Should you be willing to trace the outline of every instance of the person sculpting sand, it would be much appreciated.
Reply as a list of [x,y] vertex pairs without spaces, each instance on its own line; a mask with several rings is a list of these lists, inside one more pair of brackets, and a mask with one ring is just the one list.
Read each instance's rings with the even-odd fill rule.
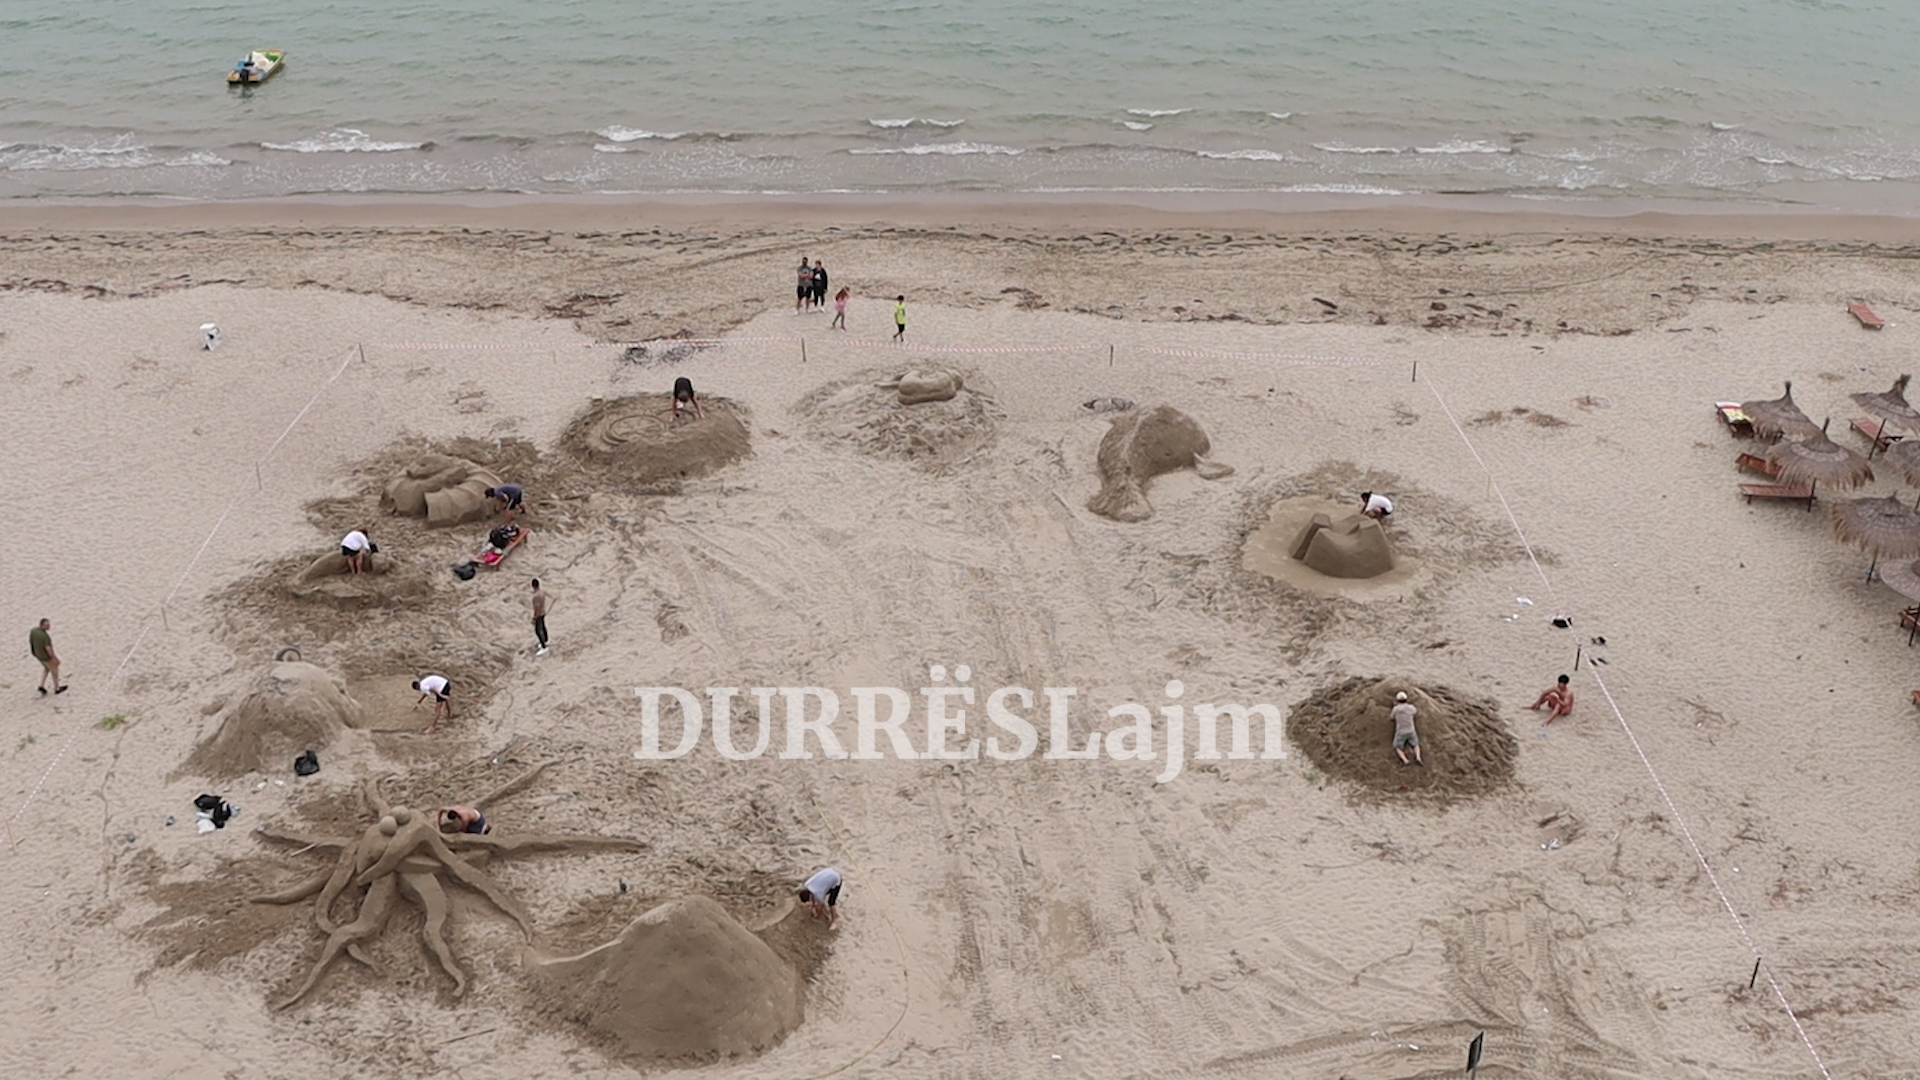
[[1360,500],[1363,514],[1378,521],[1383,521],[1393,514],[1393,504],[1388,497],[1370,491],[1361,493]]
[[688,377],[682,376],[675,379],[669,413],[674,421],[681,419],[683,412],[690,412],[695,419],[702,419],[704,415],[692,383]]
[[516,513],[522,509],[524,501],[524,489],[520,484],[503,484],[487,488],[484,493],[487,498],[494,500],[499,504],[500,511],[511,521]]
[[490,826],[484,813],[476,808],[459,805],[441,807],[437,815],[441,833],[485,835],[490,833]]
[[[1418,709],[1409,702],[1406,692],[1397,692],[1395,699],[1396,703],[1389,712],[1394,725],[1392,748],[1402,766],[1410,764],[1423,765],[1419,741],[1414,727]],[[1409,761],[1406,750],[1413,751],[1413,759]]]
[[54,648],[50,634],[50,620],[42,618],[29,634],[30,654],[39,662],[43,670],[38,689],[40,696],[46,696],[48,692],[46,684],[50,675],[54,684],[53,694],[64,693],[68,686],[61,682],[59,674],[60,660]]
[[434,703],[433,716],[426,733],[433,733],[441,719],[451,720],[453,716],[450,701],[450,683],[444,676],[429,674],[412,683],[412,688],[420,693],[420,698],[416,701],[414,709],[431,698]]
[[378,551],[363,529],[352,530],[341,540],[340,550],[346,561],[346,573],[357,574],[364,572],[364,561],[367,553]]
[[1570,715],[1574,701],[1574,693],[1570,687],[1569,675],[1563,674],[1558,677],[1555,685],[1544,691],[1529,708],[1536,711],[1545,708],[1550,711],[1545,724],[1551,724],[1555,719]]
[[837,902],[842,886],[842,877],[839,870],[829,867],[818,870],[804,882],[798,891],[799,899],[810,906],[812,916],[817,919],[824,916],[828,922],[828,929],[832,930],[837,920]]

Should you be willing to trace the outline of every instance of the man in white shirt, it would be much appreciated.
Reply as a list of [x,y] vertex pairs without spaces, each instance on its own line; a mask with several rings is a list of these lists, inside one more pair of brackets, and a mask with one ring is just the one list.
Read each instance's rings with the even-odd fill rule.
[[837,901],[842,885],[842,876],[838,870],[830,867],[818,870],[803,883],[798,892],[801,901],[809,904],[813,918],[827,917],[829,931],[833,928],[837,919]]
[[[1410,764],[1423,765],[1418,737],[1415,731],[1416,707],[1411,704],[1405,691],[1396,694],[1396,703],[1389,712],[1394,725],[1392,748],[1402,766]],[[1406,752],[1410,748],[1414,756],[1410,763]]]
[[375,549],[367,534],[362,530],[357,529],[348,533],[341,541],[341,553],[346,558],[348,574],[358,574],[363,572],[365,554]]
[[435,701],[432,719],[426,733],[433,733],[437,728],[437,724],[443,717],[449,720],[453,718],[450,702],[450,683],[444,676],[429,674],[412,683],[412,688],[419,692],[421,696],[414,707],[416,708],[430,697]]
[[1383,495],[1369,491],[1361,493],[1362,513],[1367,516],[1376,520],[1383,520],[1393,514],[1393,505],[1390,499]]

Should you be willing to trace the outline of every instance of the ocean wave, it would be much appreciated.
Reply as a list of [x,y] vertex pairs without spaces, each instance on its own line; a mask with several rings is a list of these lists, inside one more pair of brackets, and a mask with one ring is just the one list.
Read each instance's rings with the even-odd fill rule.
[[207,151],[194,151],[175,159],[169,160],[163,163],[169,167],[225,167],[233,163],[229,160]]
[[1140,132],[1150,130],[1155,126],[1150,123],[1135,121],[1123,121],[1122,126],[1129,130]]
[[171,167],[224,166],[231,163],[209,152],[193,151],[171,158],[162,155],[129,133],[111,139],[81,144],[0,144],[0,171],[85,171],[101,169],[131,169],[165,166]]
[[1268,111],[1265,116],[1275,120],[1284,121],[1292,118],[1295,114],[1291,111],[1281,112],[1276,112]]
[[434,145],[431,141],[409,142],[384,142],[373,139],[364,132],[356,129],[336,129],[318,137],[289,143],[264,142],[260,143],[261,149],[302,153],[359,152],[377,153],[432,149]]
[[1712,130],[1718,132],[1725,132],[1737,130],[1740,125],[1729,123],[1713,122],[1709,122],[1708,126]]
[[1009,156],[1022,154],[1024,150],[993,144],[961,143],[926,144],[902,147],[862,148],[849,149],[848,154],[859,155],[1000,155]]
[[953,128],[965,123],[965,119],[945,120],[930,118],[910,118],[893,119],[868,119],[868,123],[876,128],[889,129],[905,128],[916,125],[944,128]]
[[1351,146],[1336,143],[1330,144],[1321,144],[1315,143],[1313,148],[1330,153],[1372,155],[1396,155],[1404,152],[1401,148],[1374,146]]
[[1198,157],[1219,160],[1237,160],[1279,162],[1291,162],[1299,160],[1294,156],[1280,151],[1261,149],[1243,149],[1226,152],[1210,151],[1196,151]]
[[1510,153],[1512,148],[1477,140],[1449,140],[1433,147],[1415,147],[1414,152],[1418,154],[1443,155],[1482,154],[1497,154]]
[[641,129],[635,129],[615,125],[595,132],[600,136],[613,142],[620,143],[645,140],[677,140],[685,137],[690,133],[684,132],[657,132]]
[[1125,110],[1129,115],[1155,118],[1181,115],[1192,111],[1192,108],[1166,109],[1145,109],[1132,108]]
[[1410,194],[1403,190],[1356,183],[1304,183],[1284,187],[1278,190],[1287,193],[1344,194],[1397,196]]

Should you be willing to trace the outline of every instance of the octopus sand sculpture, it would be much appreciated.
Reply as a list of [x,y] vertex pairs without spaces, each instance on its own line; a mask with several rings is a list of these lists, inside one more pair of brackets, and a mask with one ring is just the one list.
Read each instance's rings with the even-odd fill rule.
[[[315,926],[328,938],[320,956],[293,995],[274,1007],[285,1010],[305,998],[342,954],[378,970],[360,945],[382,934],[400,899],[417,906],[424,914],[423,939],[453,984],[454,995],[463,994],[467,980],[446,943],[444,929],[450,909],[446,886],[450,883],[467,886],[513,920],[530,942],[533,932],[526,910],[479,867],[493,856],[506,857],[532,851],[595,850],[638,850],[646,845],[628,838],[533,833],[509,836],[440,833],[432,814],[389,804],[374,783],[361,790],[377,819],[357,839],[339,840],[292,835],[261,829],[263,838],[301,846],[302,850],[335,853],[334,868],[276,893],[253,898],[255,903],[290,904],[313,898]],[[548,766],[542,764],[476,801],[482,810],[525,785]],[[332,916],[337,900],[357,891],[354,918],[343,924]]]
[[1128,412],[1115,420],[1099,445],[1096,464],[1101,480],[1101,491],[1086,504],[1091,511],[1122,522],[1145,521],[1153,512],[1144,492],[1146,482],[1154,476],[1191,466],[1205,479],[1219,479],[1234,473],[1231,466],[1209,460],[1210,440],[1197,421],[1184,412],[1165,405]]
[[500,485],[503,481],[491,471],[471,461],[437,453],[427,453],[416,459],[386,484],[381,501],[382,508],[403,516],[424,517],[430,526],[449,526],[482,520],[494,513],[494,504],[486,495],[486,489]]

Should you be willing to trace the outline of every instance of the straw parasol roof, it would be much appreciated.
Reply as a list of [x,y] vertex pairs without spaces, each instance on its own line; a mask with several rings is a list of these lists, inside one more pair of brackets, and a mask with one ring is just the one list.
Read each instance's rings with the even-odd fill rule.
[[1892,444],[1881,456],[1882,461],[1891,464],[1909,484],[1920,486],[1920,441],[1904,440]]
[[1914,561],[1903,559],[1880,568],[1879,575],[1881,581],[1908,599],[1920,604],[1920,565]]
[[1816,434],[1819,430],[1793,400],[1790,380],[1785,383],[1786,391],[1782,398],[1742,403],[1741,409],[1751,421],[1755,434],[1765,437],[1781,436],[1790,439],[1801,439]]
[[1878,498],[1855,498],[1833,507],[1833,522],[1835,534],[1841,541],[1858,546],[1878,558],[1909,559],[1920,557],[1920,511],[1893,497]]
[[1856,487],[1873,479],[1872,469],[1866,458],[1833,442],[1822,429],[1815,429],[1810,436],[1800,442],[1784,442],[1777,444],[1768,451],[1768,458],[1779,466],[1781,479],[1790,482],[1823,483],[1845,488]]
[[1873,416],[1913,431],[1920,432],[1920,410],[1916,410],[1904,397],[1904,391],[1910,380],[1910,376],[1903,374],[1894,383],[1890,391],[1878,393],[1854,393],[1849,396],[1854,402]]

